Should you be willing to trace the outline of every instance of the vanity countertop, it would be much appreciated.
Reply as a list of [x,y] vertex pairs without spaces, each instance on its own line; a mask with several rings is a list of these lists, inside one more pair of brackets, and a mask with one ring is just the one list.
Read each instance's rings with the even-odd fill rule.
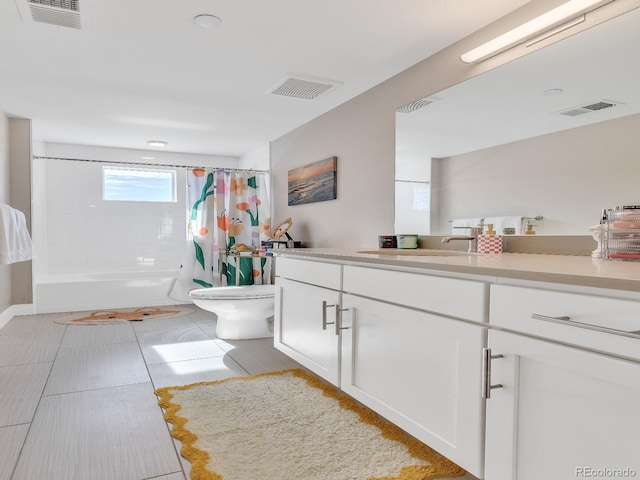
[[320,248],[308,249],[285,249],[273,251],[276,256],[287,256],[391,268],[396,267],[506,278],[530,281],[534,281],[636,292],[640,292],[640,262],[611,261],[582,256],[518,253],[507,253],[480,255],[474,254],[466,255],[462,252],[451,256],[425,255],[410,255],[407,250],[399,251],[397,255],[385,250],[384,254],[360,253],[360,251],[378,249]]

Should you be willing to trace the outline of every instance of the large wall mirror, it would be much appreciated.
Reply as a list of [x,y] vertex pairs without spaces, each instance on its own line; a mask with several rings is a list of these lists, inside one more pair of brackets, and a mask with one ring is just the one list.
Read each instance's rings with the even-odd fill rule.
[[396,112],[396,233],[449,234],[454,220],[507,216],[530,218],[537,234],[587,235],[589,227],[597,223],[602,209],[621,204],[640,204],[640,92],[640,8],[618,17],[428,97],[411,112]]

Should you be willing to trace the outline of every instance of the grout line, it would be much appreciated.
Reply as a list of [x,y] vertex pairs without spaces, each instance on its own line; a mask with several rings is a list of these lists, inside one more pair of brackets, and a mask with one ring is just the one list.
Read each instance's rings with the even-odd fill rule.
[[143,381],[141,382],[135,382],[123,384],[106,386],[102,387],[82,389],[83,390],[77,390],[66,392],[61,392],[44,395],[40,398],[49,398],[66,395],[70,395],[87,392],[106,390],[110,389],[127,387],[137,385],[152,384],[153,387],[152,381]]

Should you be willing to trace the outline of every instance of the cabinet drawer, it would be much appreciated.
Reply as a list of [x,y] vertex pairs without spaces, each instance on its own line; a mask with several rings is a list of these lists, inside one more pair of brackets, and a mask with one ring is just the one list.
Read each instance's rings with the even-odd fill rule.
[[581,294],[502,285],[491,285],[490,323],[497,326],[561,342],[640,360],[640,302],[636,301]]
[[427,275],[375,269],[363,267],[344,266],[343,288],[345,292],[432,312],[480,322],[488,322],[488,285],[482,282],[456,279]]
[[285,278],[337,290],[341,290],[342,267],[341,265],[305,260],[295,259],[287,257],[277,257],[275,264],[276,272],[277,277]]

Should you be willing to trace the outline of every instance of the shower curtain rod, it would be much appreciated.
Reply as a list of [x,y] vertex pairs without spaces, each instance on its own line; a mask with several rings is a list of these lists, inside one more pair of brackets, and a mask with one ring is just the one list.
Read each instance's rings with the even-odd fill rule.
[[177,165],[153,163],[133,162],[125,162],[101,160],[89,159],[66,158],[62,157],[38,156],[33,156],[34,159],[62,160],[71,161],[91,162],[130,165],[135,165],[149,167],[159,166],[160,167],[183,168],[211,168],[234,172],[244,172],[267,173],[271,173],[266,170],[244,169],[222,167],[218,167],[191,165]]

